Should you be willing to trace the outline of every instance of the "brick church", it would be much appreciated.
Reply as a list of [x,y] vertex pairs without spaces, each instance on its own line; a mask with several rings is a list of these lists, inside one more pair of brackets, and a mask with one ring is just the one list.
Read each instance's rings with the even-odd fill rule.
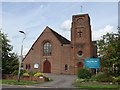
[[71,41],[67,40],[67,39],[56,32],[52,29],[47,26],[38,38],[34,43],[28,52],[23,61],[24,69],[28,71],[37,71],[45,73],[65,74],[75,74],[77,73],[77,69],[80,68],[84,67],[84,60],[85,58],[96,57],[97,55],[96,49],[97,51],[97,49],[95,45],[96,41],[92,41],[91,35],[91,31],[90,18],[88,14],[81,14],[79,15],[74,15],[72,16],[71,31]]

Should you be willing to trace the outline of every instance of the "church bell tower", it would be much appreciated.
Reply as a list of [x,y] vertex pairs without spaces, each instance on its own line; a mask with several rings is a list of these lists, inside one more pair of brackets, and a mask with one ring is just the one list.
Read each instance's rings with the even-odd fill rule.
[[81,14],[79,15],[73,15],[72,18],[72,22],[71,35],[71,39],[72,55],[72,59],[75,63],[75,65],[73,66],[78,67],[83,67],[84,65],[84,58],[88,58],[92,57],[91,48],[92,41],[91,38],[91,30],[90,19],[88,14]]

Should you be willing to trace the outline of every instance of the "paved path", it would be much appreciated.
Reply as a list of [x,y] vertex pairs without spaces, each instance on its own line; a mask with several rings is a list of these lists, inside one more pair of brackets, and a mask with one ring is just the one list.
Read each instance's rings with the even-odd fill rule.
[[3,85],[3,88],[71,88],[75,87],[72,85],[77,77],[75,76],[77,75],[63,75],[49,74],[44,74],[47,76],[53,79],[54,80],[50,82],[40,83],[42,84],[28,85]]
[[[75,76],[77,75],[63,75],[49,74],[44,74],[47,76],[53,79],[53,81],[49,82],[46,83],[46,82],[38,85],[39,86],[44,87],[48,87],[61,88],[73,88],[73,85],[72,85],[77,77]],[[37,85],[36,85],[36,86],[37,86]]]

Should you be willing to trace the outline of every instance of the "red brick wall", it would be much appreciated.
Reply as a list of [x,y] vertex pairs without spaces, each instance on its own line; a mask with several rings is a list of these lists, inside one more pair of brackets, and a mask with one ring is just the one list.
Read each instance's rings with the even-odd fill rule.
[[[63,56],[62,55],[63,53],[61,52],[63,49],[62,50],[63,46],[61,46],[61,44],[49,29],[50,28],[46,28],[43,33],[37,41],[33,46],[33,48],[32,46],[33,50],[31,49],[29,53],[24,60],[24,67],[25,69],[25,65],[30,63],[32,67],[31,66],[31,70],[33,70],[43,72],[43,64],[46,59],[47,57],[47,59],[51,64],[51,73],[59,73],[63,72],[61,70],[61,66],[62,68],[61,63],[60,65]],[[52,46],[52,55],[50,56],[43,56],[43,43],[46,39],[47,40],[51,42]],[[34,69],[33,66],[34,63],[39,63],[40,65],[40,67],[38,69]],[[70,54],[70,51],[66,51],[69,52]],[[70,60],[70,58],[67,59]],[[70,57],[69,55],[68,57]]]
[[[77,73],[77,64],[78,62],[82,62],[84,65],[84,58],[88,58],[92,57],[93,53],[92,50],[93,52],[92,47],[91,32],[90,19],[88,15],[86,14],[84,15],[75,15],[72,17],[72,21],[71,36],[72,34],[71,38],[72,38],[71,44],[73,48],[74,49],[71,49],[72,54],[72,58],[71,58],[74,64],[73,65],[75,68],[74,73]],[[77,53],[78,51],[82,51],[83,52],[83,56],[79,57],[78,58]],[[81,26],[78,24],[77,24],[80,19],[84,20],[82,21],[84,22],[80,22],[82,23]],[[78,32],[82,32],[81,37],[78,36]]]

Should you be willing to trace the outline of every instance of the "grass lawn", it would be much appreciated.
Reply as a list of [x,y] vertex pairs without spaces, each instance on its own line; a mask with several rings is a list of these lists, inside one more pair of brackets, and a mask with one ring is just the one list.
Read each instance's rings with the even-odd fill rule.
[[2,80],[0,80],[0,84],[2,84]]
[[83,89],[116,89],[120,88],[120,86],[116,85],[107,85],[95,84],[97,85],[93,84],[92,85],[92,81],[91,84],[85,84],[87,83],[81,84],[82,83],[77,83],[73,84],[75,85],[75,87]]
[[17,80],[0,80],[0,84],[4,84],[17,85],[27,85],[36,84],[40,84],[40,82],[32,81],[22,81],[18,82]]
[[88,89],[88,88],[91,89],[116,89],[120,88],[119,86],[113,85],[81,85],[77,86],[78,88],[85,89],[85,88]]

